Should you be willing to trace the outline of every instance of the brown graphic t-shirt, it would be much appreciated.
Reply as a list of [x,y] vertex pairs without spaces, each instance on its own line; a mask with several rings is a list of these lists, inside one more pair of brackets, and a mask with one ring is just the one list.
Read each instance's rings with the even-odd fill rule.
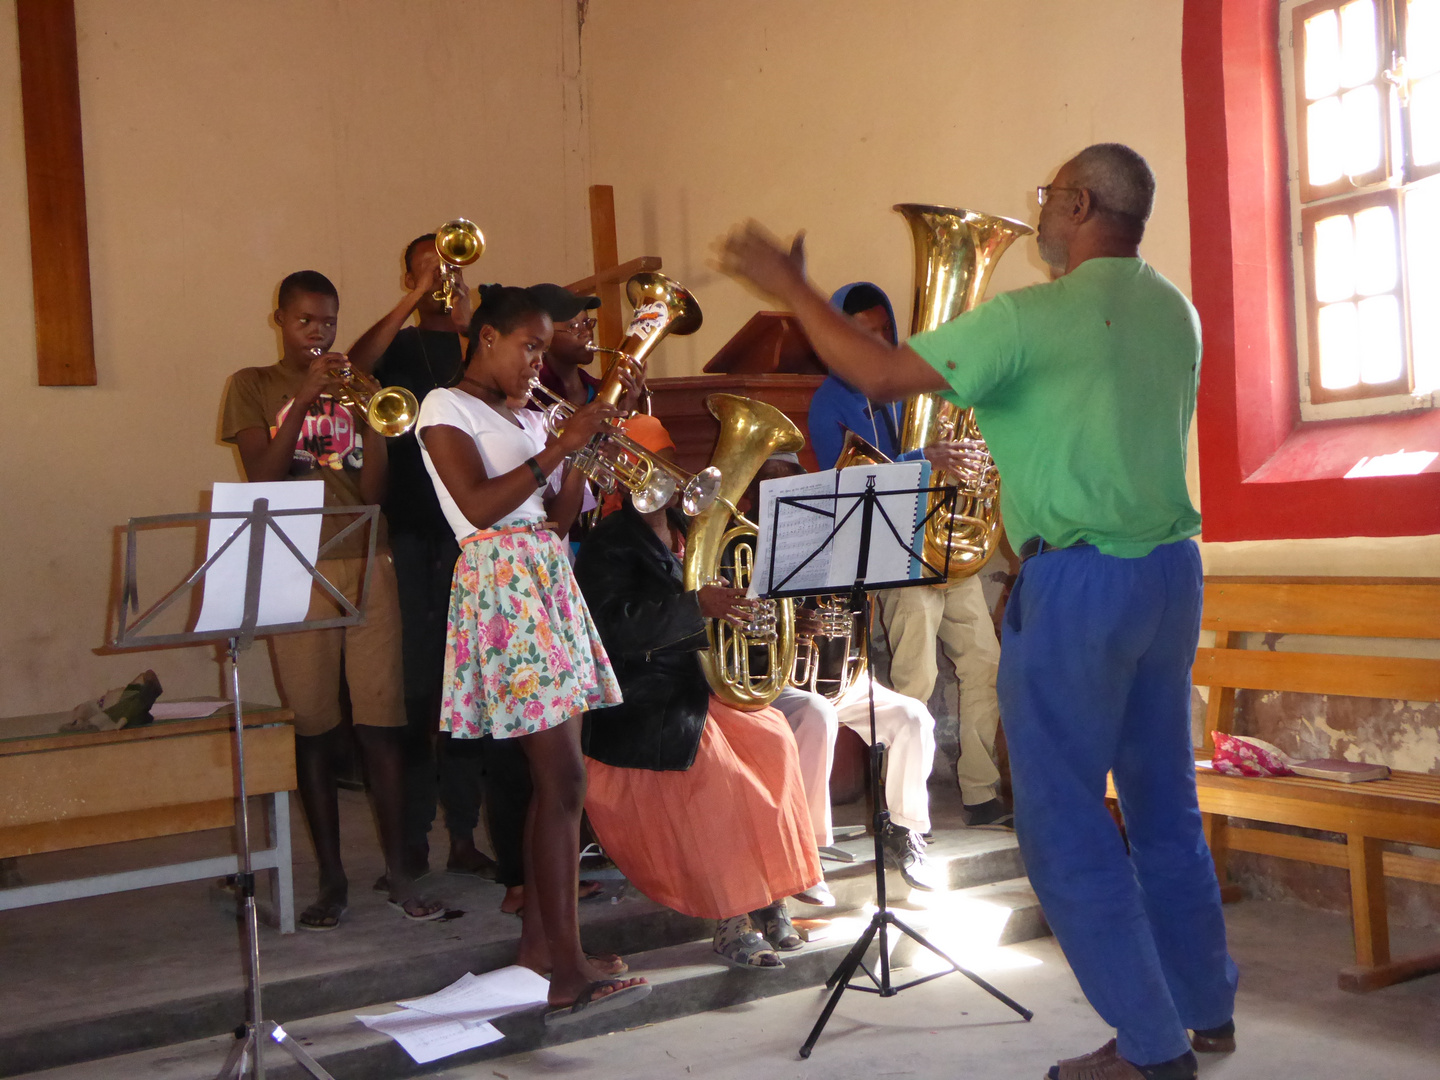
[[[364,506],[360,487],[360,472],[364,459],[361,425],[350,409],[325,396],[311,404],[292,454],[289,478],[324,481],[326,506]],[[273,437],[288,414],[305,374],[276,365],[242,369],[232,376],[227,386],[222,411],[222,439],[234,444],[238,432],[250,428],[263,428]],[[358,557],[365,555],[369,539],[362,528],[323,554],[325,558]],[[343,515],[326,515],[321,534],[321,545],[355,519]],[[376,550],[385,549],[386,536],[383,515]]]

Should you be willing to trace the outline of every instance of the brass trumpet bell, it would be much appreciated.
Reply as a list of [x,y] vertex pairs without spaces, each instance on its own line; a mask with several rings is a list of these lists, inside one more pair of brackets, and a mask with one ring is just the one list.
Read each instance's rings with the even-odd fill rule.
[[701,309],[693,294],[671,278],[657,272],[644,272],[633,276],[627,281],[626,292],[635,314],[618,349],[596,347],[594,351],[616,354],[616,362],[609,368],[596,393],[598,399],[615,406],[625,392],[620,376],[628,369],[638,381],[644,370],[648,356],[663,338],[671,334],[685,336],[699,329],[703,320]]
[[485,247],[484,237],[479,228],[468,219],[458,218],[445,222],[436,230],[435,248],[442,262],[440,287],[432,294],[434,300],[442,302],[447,313],[453,311],[459,268],[474,263],[483,255]]

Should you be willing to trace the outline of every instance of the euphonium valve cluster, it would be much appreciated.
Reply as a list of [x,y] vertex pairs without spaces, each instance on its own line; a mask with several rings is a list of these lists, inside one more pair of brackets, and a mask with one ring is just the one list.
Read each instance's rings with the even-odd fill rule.
[[[978,305],[983,298],[996,263],[1013,241],[1034,231],[1023,222],[969,210],[921,204],[898,204],[893,208],[904,217],[911,230],[915,253],[915,279],[911,334],[931,330]],[[935,470],[931,483],[957,487],[954,511],[936,510],[936,504],[946,497],[940,493],[931,494],[925,541],[926,560],[937,566],[951,540],[946,573],[952,580],[976,574],[998,548],[1000,535],[999,476],[988,457],[985,465],[962,477]],[[901,451],[919,450],[938,441],[982,440],[971,410],[958,408],[927,392],[910,398],[905,404],[900,441]]]
[[440,284],[433,294],[433,299],[442,303],[446,314],[453,310],[456,296],[460,268],[472,264],[484,254],[485,240],[478,226],[463,217],[445,222],[436,230],[435,247],[441,261]]

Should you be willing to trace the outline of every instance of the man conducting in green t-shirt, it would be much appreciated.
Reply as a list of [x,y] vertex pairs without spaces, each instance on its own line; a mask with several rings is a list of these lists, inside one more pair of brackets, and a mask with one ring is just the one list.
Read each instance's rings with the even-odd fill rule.
[[[1007,535],[1024,562],[1006,611],[997,689],[1010,752],[1018,838],[1032,884],[1086,996],[1118,1036],[1098,1052],[1061,1062],[1048,1073],[1057,1080],[1186,1080],[1196,1075],[1195,1051],[1233,1050],[1236,969],[1228,954],[1218,886],[1198,812],[1190,731],[1190,676],[1198,635],[1203,573],[1194,537],[1201,525],[1185,485],[1186,443],[1195,400],[1201,349],[1197,314],[1182,293],[1139,257],[1138,248],[1154,199],[1155,178],[1141,155],[1117,143],[1082,150],[1040,190],[1039,251],[1056,280],[994,298],[937,329],[893,347],[859,330],[805,280],[802,265],[754,222],[733,233],[721,246],[722,268],[784,302],[799,318],[816,350],[833,371],[874,401],[936,391],[960,407],[971,407],[1002,478],[1002,508]],[[1113,773],[1127,828],[1129,853],[1104,805],[1107,773]]]

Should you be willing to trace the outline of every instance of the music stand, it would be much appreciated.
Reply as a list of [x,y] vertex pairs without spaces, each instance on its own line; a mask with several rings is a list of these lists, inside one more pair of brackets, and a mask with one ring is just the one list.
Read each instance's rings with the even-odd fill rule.
[[[926,524],[941,511],[951,519],[957,489],[946,487],[877,491],[873,473],[862,492],[777,497],[771,531],[768,599],[813,595],[818,591],[813,584],[788,588],[801,572],[830,548],[841,531],[859,512],[859,541],[850,599],[851,612],[861,617],[868,648],[870,629],[870,591],[936,584],[945,580],[951,536],[947,535],[945,557],[937,566],[924,558],[922,541]],[[887,997],[952,973],[960,973],[1028,1021],[1034,1014],[969,969],[962,966],[888,909],[883,840],[890,817],[880,798],[882,746],[877,736],[872,678],[868,685],[870,733],[870,773],[874,802],[874,866],[877,909],[865,930],[824,984],[832,993],[799,1053],[807,1059],[846,989]],[[787,506],[793,514],[818,514],[833,519],[828,536],[777,583],[774,575],[781,516]],[[888,932],[891,927],[942,959],[949,967],[894,986],[891,981]],[[868,580],[872,539],[884,544],[887,534],[907,554],[914,576],[880,582]],[[926,498],[938,492],[941,496],[905,535],[897,528],[881,499],[891,496]],[[879,977],[864,962],[864,956],[878,935]],[[857,967],[864,972],[874,986],[851,985]],[[831,574],[838,578],[837,568],[831,566]]]
[[[127,524],[124,568],[114,648],[139,649],[226,641],[231,670],[231,703],[233,714],[233,754],[237,803],[238,873],[233,877],[242,901],[241,918],[246,955],[247,1019],[235,1029],[236,1041],[216,1080],[249,1075],[256,1080],[264,1080],[263,1040],[273,1040],[316,1080],[335,1079],[275,1021],[263,1019],[259,965],[258,925],[248,823],[248,804],[245,778],[243,722],[239,675],[239,654],[253,643],[257,629],[267,635],[361,624],[374,560],[379,507],[373,506],[269,510],[269,498],[255,498],[250,511],[178,514],[133,518]],[[223,522],[236,522],[233,531],[205,561],[143,613],[138,615],[137,530],[163,526]],[[146,634],[141,632],[207,574],[248,528],[248,549],[245,567],[243,609],[238,625],[222,630]],[[336,544],[369,523],[367,565],[357,603],[352,604],[315,568],[276,521],[281,518],[336,514],[356,517],[320,547],[316,561]],[[341,609],[338,617],[259,625],[262,576],[267,535],[277,536],[295,560]],[[133,624],[127,625],[127,612],[137,615]]]

